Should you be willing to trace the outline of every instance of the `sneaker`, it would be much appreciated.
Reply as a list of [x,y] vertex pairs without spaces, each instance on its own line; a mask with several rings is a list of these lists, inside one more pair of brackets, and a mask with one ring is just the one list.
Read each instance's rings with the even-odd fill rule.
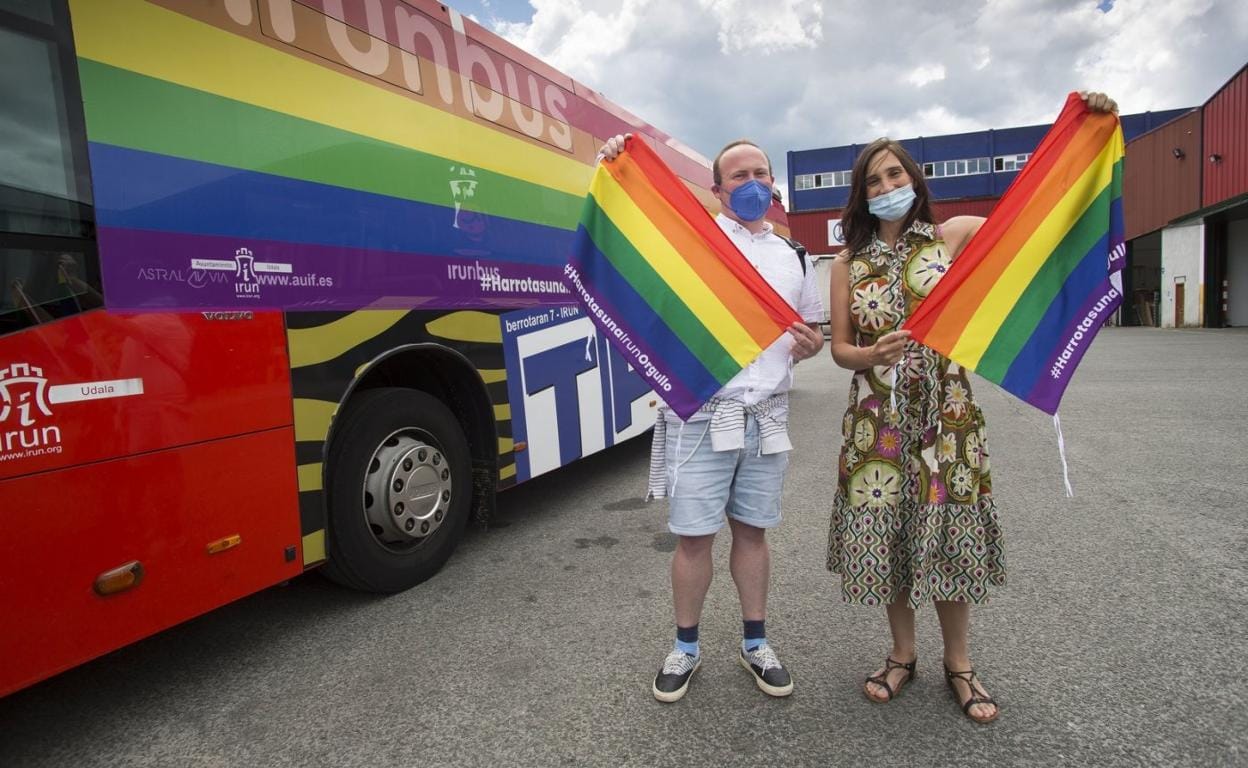
[[742,650],[739,656],[740,664],[751,673],[757,685],[763,692],[775,697],[784,697],[792,694],[793,684],[791,676],[780,663],[773,649],[765,642],[749,652]]
[[699,668],[701,661],[700,656],[691,656],[677,649],[673,649],[666,657],[662,667],[654,681],[652,690],[655,698],[663,702],[674,702],[682,698],[687,691],[691,676]]

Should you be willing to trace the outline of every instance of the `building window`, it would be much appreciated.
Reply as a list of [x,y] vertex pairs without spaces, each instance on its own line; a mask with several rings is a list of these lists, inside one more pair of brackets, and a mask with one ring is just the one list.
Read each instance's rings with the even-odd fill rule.
[[836,171],[831,174],[831,183],[827,186],[838,187],[846,187],[850,186],[852,172],[847,170],[845,171]]
[[823,188],[838,187],[846,187],[850,185],[851,171],[830,171],[814,174],[800,174],[795,177],[795,191]]
[[1011,172],[1021,170],[1029,160],[1031,153],[1000,156],[994,157],[994,168],[996,172]]
[[983,174],[991,173],[991,162],[989,157],[947,160],[923,163],[923,172],[926,178],[937,178]]

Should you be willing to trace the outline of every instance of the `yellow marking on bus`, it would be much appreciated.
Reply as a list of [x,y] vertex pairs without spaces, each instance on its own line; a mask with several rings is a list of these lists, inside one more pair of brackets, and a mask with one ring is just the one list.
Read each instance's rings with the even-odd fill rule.
[[516,472],[516,467],[514,463],[501,468],[499,472],[499,479],[501,480],[510,478],[515,476]]
[[512,438],[502,438],[498,438],[499,452],[500,455],[512,453],[514,444]]
[[386,331],[397,323],[407,314],[407,310],[360,310],[347,315],[326,325],[310,328],[287,329],[291,367],[296,368],[319,364],[333,359]]
[[325,534],[325,530],[323,529],[302,536],[303,565],[308,566],[326,560]]
[[322,472],[323,466],[321,462],[310,464],[305,464],[297,466],[298,486],[300,492],[322,490],[323,485],[322,480]]
[[510,420],[511,416],[510,404],[494,405],[494,414],[497,421]]
[[496,315],[477,311],[460,311],[437,318],[427,323],[426,328],[430,334],[448,339],[466,342],[501,343],[502,339],[500,318]]
[[477,369],[483,382],[487,384],[504,381],[506,377],[506,369]]
[[154,5],[134,0],[74,0],[71,5],[78,56],[252,105],[531,182],[577,196],[583,195],[594,169],[578,159],[526,141],[490,122],[480,123],[379,87],[370,87],[357,78]]
[[297,441],[324,441],[327,436],[329,427],[338,403],[325,401],[301,398],[294,398],[293,403],[294,409],[295,437]]

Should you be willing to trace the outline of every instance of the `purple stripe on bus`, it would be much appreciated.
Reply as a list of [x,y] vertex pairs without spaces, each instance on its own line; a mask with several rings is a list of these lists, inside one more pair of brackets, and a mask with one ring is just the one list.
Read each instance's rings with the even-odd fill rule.
[[470,251],[447,256],[314,245],[265,240],[101,227],[98,232],[106,302],[110,308],[127,310],[220,309],[351,310],[359,309],[452,308],[506,309],[553,303],[568,304],[576,302],[562,282],[560,268],[483,259]]

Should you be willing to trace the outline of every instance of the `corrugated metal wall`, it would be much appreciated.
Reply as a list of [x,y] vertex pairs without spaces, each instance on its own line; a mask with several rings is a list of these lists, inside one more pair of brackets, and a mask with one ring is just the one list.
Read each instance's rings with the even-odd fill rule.
[[[1207,207],[1248,192],[1248,66],[1247,65],[1204,105],[1204,163],[1203,206]],[[1210,162],[1210,157],[1217,155],[1217,159]]]
[[[812,255],[832,254],[840,251],[842,247],[838,244],[830,244],[828,238],[828,221],[841,218],[841,209],[806,212],[789,212],[788,219],[792,237],[802,243]],[[944,201],[933,203],[933,213],[939,222],[955,216],[966,215],[988,216],[999,198],[982,198],[980,199]]]
[[987,217],[999,200],[999,196],[990,198],[940,201],[932,204],[933,212],[938,221],[944,221],[955,216],[970,215]]
[[840,217],[840,211],[818,211],[814,212],[789,212],[788,218],[792,238],[803,244],[812,255],[821,255],[839,252],[841,245],[831,246],[828,241],[827,222],[831,219]]
[[1201,207],[1201,164],[1208,161],[1202,155],[1202,128],[1201,111],[1195,110],[1189,114],[1127,143],[1124,165],[1123,201],[1126,238],[1130,240],[1161,228],[1174,219],[1187,214]]

